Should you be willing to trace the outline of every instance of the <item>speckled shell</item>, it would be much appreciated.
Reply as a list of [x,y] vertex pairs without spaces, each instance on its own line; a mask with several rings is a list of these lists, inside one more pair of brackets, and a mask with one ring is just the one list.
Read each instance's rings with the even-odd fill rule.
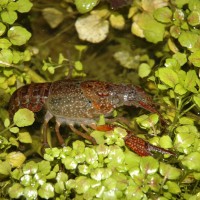
[[12,118],[16,111],[21,108],[26,108],[34,112],[36,112],[40,111],[43,107],[45,102],[49,95],[49,89],[51,85],[51,83],[34,83],[27,85],[23,86],[15,91],[11,97],[9,104],[9,114],[11,118]]

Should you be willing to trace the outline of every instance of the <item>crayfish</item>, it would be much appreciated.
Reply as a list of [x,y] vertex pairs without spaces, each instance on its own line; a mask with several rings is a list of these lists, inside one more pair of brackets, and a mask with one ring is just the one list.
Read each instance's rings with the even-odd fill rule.
[[[23,86],[14,92],[10,100],[9,107],[9,112],[12,119],[15,112],[20,108],[26,108],[36,113],[45,108],[45,114],[43,126],[44,142],[43,140],[44,145],[47,145],[47,126],[50,120],[54,117],[56,122],[55,131],[59,142],[62,146],[66,145],[60,133],[59,129],[61,124],[66,123],[73,132],[92,142],[95,146],[96,142],[95,139],[89,135],[75,128],[75,125],[80,125],[85,131],[89,127],[98,130],[106,131],[114,129],[114,125],[97,125],[96,121],[101,114],[107,117],[111,116],[114,109],[123,106],[130,106],[141,107],[153,113],[158,113],[150,96],[139,87],[129,84],[114,84],[109,82],[105,82],[93,80],[87,80],[83,81],[77,80],[68,80],[66,79],[53,82],[41,83],[33,83]],[[124,138],[125,144],[134,152],[141,156],[146,156],[151,155],[151,151],[155,151],[168,154],[173,154],[170,150],[166,150],[162,148],[153,145],[135,135],[130,131],[126,130],[128,134]]]

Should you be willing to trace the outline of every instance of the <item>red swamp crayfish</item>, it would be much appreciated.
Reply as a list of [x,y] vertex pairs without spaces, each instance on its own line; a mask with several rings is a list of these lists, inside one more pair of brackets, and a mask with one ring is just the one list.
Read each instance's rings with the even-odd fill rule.
[[[45,108],[45,112],[46,112],[43,125],[44,145],[48,146],[47,139],[47,126],[50,120],[54,117],[56,122],[55,131],[59,142],[63,147],[65,143],[60,133],[59,128],[61,124],[66,123],[73,132],[92,142],[95,146],[96,142],[95,139],[89,135],[80,131],[73,126],[76,125],[80,125],[86,131],[88,126],[95,130],[106,131],[114,129],[115,125],[97,125],[96,121],[100,115],[104,115],[106,117],[112,115],[112,111],[117,108],[123,106],[130,106],[141,107],[151,112],[159,114],[157,110],[155,109],[154,104],[150,96],[145,93],[140,87],[129,84],[128,85],[122,84],[112,84],[114,83],[91,80],[82,81],[78,80],[71,80],[66,79],[58,81],[43,83],[33,83],[23,86],[15,91],[11,97],[9,104],[9,113],[11,118],[18,109],[22,108],[26,108],[36,113]],[[127,135],[123,138],[127,146],[136,153],[141,156],[145,156],[152,155],[151,151],[156,151],[165,154],[169,154],[173,155],[175,153],[153,145],[133,134],[131,131],[127,130]]]

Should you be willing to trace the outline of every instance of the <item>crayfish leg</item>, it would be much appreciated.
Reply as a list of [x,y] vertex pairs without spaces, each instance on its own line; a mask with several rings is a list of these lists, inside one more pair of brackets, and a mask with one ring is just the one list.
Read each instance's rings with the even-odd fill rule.
[[60,133],[59,128],[60,128],[60,124],[57,120],[56,122],[55,131],[56,131],[56,135],[58,139],[58,141],[63,148],[65,145],[64,139],[63,138]]
[[81,132],[74,127],[73,125],[69,125],[70,129],[75,133],[80,136],[92,142],[93,145],[96,145],[97,143],[95,139],[89,135]]
[[43,146],[44,148],[49,147],[49,145],[47,141],[47,127],[50,119],[53,117],[51,113],[47,112],[45,115],[43,126]]
[[99,131],[109,131],[114,130],[115,126],[113,125],[108,124],[110,125],[107,124],[103,125],[90,124],[89,126],[93,129]]

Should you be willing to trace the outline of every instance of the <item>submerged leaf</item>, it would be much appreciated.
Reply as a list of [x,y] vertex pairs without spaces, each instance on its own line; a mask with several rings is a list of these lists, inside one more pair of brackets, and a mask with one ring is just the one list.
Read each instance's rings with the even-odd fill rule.
[[103,19],[96,15],[85,15],[81,17],[80,17],[76,20],[75,25],[77,31],[80,39],[83,40],[94,43],[98,43],[102,41],[107,37],[109,30],[109,23],[108,21]]

